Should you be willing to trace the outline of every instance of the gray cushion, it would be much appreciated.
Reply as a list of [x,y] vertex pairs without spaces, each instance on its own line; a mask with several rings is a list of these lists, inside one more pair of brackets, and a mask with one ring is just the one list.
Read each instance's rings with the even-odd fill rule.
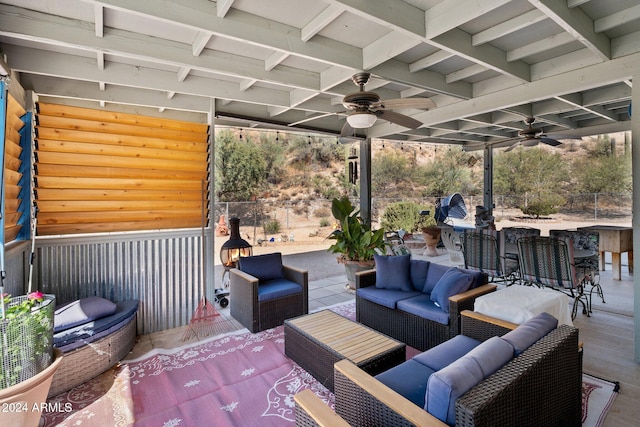
[[435,305],[441,308],[445,313],[449,313],[449,297],[468,290],[473,279],[471,275],[455,267],[452,267],[438,280],[430,296]]
[[430,414],[451,425],[455,425],[455,403],[458,398],[503,366],[513,357],[513,347],[505,341],[498,337],[493,337],[479,345],[462,357],[444,368],[431,375],[428,381],[424,407]]
[[502,338],[513,346],[516,357],[517,356],[551,331],[557,327],[558,321],[555,317],[545,312],[546,313],[541,313],[526,321],[513,330],[502,336]]
[[412,359],[429,367],[435,371],[437,371],[447,366],[466,354],[482,342],[478,340],[464,335],[456,335],[456,336],[432,348],[413,357]]
[[260,281],[264,281],[276,279],[283,279],[285,278],[282,266],[282,257],[281,253],[273,253],[269,254],[259,255],[247,257],[240,257],[238,260],[238,268],[242,271],[256,278]]
[[376,274],[376,287],[384,289],[390,289],[408,291],[413,290],[410,274],[410,269],[411,255],[388,256],[387,255],[374,255]]
[[54,321],[54,332],[58,332],[75,327],[112,314],[116,311],[116,304],[103,298],[95,296],[89,297],[74,301],[59,307],[55,310]]

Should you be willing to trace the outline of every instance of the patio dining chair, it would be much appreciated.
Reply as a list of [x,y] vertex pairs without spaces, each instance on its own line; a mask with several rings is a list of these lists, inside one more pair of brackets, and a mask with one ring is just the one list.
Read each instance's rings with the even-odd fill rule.
[[556,238],[537,236],[520,237],[517,242],[519,255],[520,275],[524,283],[555,289],[567,293],[573,300],[572,319],[575,319],[579,303],[583,308],[583,314],[590,315],[590,301],[584,291],[584,282],[583,277],[579,277],[576,270],[573,245],[569,239]]
[[448,253],[450,262],[452,266],[460,267],[464,267],[465,263],[462,248],[462,244],[460,240],[461,232],[456,231],[452,226],[444,225],[439,228],[441,228],[441,240]]
[[591,306],[592,296],[594,292],[600,297],[603,303],[605,303],[604,293],[600,283],[600,271],[599,232],[588,230],[549,230],[550,237],[570,239],[575,251],[574,254],[576,268],[579,276],[584,277],[585,284],[590,287],[589,293],[590,305]]
[[518,279],[515,274],[517,270],[513,268],[506,269],[504,260],[501,256],[498,232],[494,230],[465,230],[461,236],[462,242],[462,251],[466,269],[481,271],[485,273],[490,277],[490,281],[496,283],[503,282],[508,286],[514,283]]
[[499,231],[501,255],[509,269],[514,269],[519,272],[517,241],[520,237],[531,236],[540,236],[540,229],[529,227],[517,226],[519,227],[504,227]]

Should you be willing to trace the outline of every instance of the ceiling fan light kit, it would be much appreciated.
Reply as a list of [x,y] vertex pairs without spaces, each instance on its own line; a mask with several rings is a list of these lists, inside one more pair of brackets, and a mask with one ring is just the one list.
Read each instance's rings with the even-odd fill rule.
[[373,126],[377,118],[377,116],[373,114],[366,112],[355,112],[347,117],[347,121],[351,127],[356,129],[365,128],[369,128]]
[[377,118],[411,129],[415,129],[421,126],[421,122],[409,116],[389,110],[394,109],[426,109],[436,107],[435,103],[430,98],[403,98],[382,100],[377,93],[365,91],[365,86],[371,77],[369,73],[361,72],[352,76],[352,80],[355,85],[359,87],[359,91],[354,93],[347,94],[343,99],[342,103],[346,109],[350,113],[347,117],[347,123],[343,126],[340,137],[345,140],[353,135],[354,129],[360,129],[369,128],[373,126]]

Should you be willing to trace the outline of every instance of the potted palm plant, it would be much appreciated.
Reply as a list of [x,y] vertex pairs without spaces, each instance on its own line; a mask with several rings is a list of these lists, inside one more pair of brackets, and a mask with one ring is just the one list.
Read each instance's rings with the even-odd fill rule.
[[9,412],[0,414],[1,425],[10,425],[37,426],[42,412],[42,405],[46,400],[53,376],[62,359],[60,352],[53,353],[53,337],[55,297],[37,292],[32,292],[27,295],[15,297],[3,293],[0,285],[0,403]]
[[349,289],[355,289],[355,273],[361,271],[373,268],[375,264],[373,256],[377,253],[383,253],[387,244],[384,238],[384,229],[373,230],[370,224],[364,222],[359,215],[360,211],[356,209],[347,197],[332,199],[332,214],[338,223],[338,227],[328,238],[336,241],[328,248],[328,252],[340,254],[336,260],[345,265]]

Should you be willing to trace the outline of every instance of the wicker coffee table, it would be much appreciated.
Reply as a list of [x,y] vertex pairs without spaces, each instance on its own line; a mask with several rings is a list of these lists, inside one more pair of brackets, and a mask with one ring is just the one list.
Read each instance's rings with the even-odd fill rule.
[[406,360],[405,344],[388,337],[374,330],[345,318],[329,310],[324,310],[319,312],[291,319],[285,320],[284,324],[285,340],[285,354],[298,364],[332,392],[334,388],[334,363],[346,358],[350,360],[371,375],[375,375],[401,363]]

